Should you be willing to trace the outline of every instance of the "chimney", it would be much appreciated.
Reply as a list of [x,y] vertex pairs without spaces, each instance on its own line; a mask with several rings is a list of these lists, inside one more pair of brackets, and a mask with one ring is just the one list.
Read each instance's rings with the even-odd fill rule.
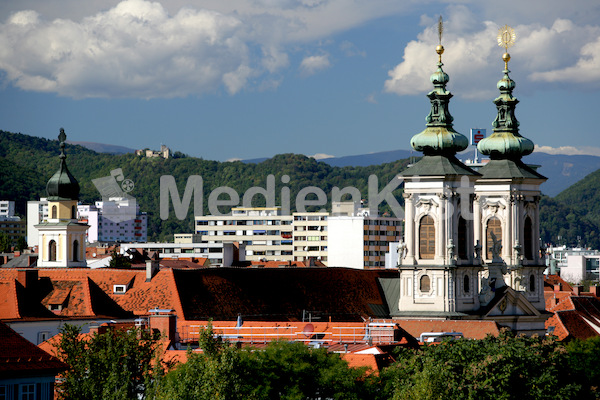
[[579,296],[583,291],[583,286],[581,285],[574,285],[573,288],[572,292],[575,296]]
[[21,269],[23,270],[18,270],[17,275],[17,281],[26,288],[29,288],[33,286],[38,280],[38,270],[36,269]]
[[153,331],[157,330],[161,333],[162,337],[166,338],[171,341],[176,341],[177,325],[177,317],[174,311],[170,309],[158,309],[154,308],[156,309],[149,310],[149,314],[148,322],[150,330]]
[[37,261],[38,257],[37,255],[28,255],[28,266],[31,267]]
[[558,292],[562,290],[562,285],[559,283],[555,284],[554,285],[554,292]]
[[158,271],[159,267],[158,255],[156,253],[153,258],[149,260],[146,260],[146,282],[150,282],[152,278],[156,273]]
[[15,259],[16,257],[20,257],[21,255],[21,251],[16,250],[15,249],[14,254]]
[[592,295],[596,297],[600,297],[600,286],[590,286],[590,291]]

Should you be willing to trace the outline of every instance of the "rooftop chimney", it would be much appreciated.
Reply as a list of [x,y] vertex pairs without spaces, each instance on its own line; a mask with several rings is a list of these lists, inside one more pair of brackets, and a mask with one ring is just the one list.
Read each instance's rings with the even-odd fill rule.
[[555,284],[554,285],[554,292],[558,292],[562,290],[562,285],[559,283]]
[[172,342],[176,341],[177,327],[177,316],[173,310],[169,309],[158,309],[154,308],[156,309],[149,310],[149,315],[148,322],[150,330],[153,331],[157,330],[161,333],[162,337],[166,338]]
[[159,269],[159,263],[157,254],[155,254],[155,255],[152,259],[148,260],[146,260],[146,282],[150,282],[152,278],[156,273]]
[[17,275],[17,281],[26,288],[32,287],[38,280],[38,269],[21,269],[23,270],[18,270]]
[[575,296],[579,296],[583,291],[583,286],[581,285],[576,285],[574,286],[572,291]]
[[600,286],[590,286],[590,290],[591,294],[595,296],[596,297],[600,297]]

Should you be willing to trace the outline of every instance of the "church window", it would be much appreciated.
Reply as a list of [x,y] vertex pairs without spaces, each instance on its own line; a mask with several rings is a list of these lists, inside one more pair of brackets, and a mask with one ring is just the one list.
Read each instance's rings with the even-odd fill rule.
[[423,275],[420,279],[420,291],[426,293],[430,291],[431,286],[430,277],[427,275]]
[[458,255],[459,259],[464,260],[468,259],[468,254],[467,243],[468,245],[467,236],[467,224],[465,219],[460,216],[458,222]]
[[536,287],[535,282],[535,275],[531,274],[533,275],[530,275],[529,284],[529,288],[530,292],[535,292]]
[[78,260],[79,248],[79,244],[78,240],[75,240],[73,243],[73,258],[72,256],[73,261],[80,261]]
[[434,221],[432,217],[427,215],[422,218],[420,222],[419,241],[419,250],[421,259],[433,259],[435,255],[435,228]]
[[57,257],[57,252],[56,241],[52,240],[48,243],[49,261],[56,261]]
[[51,217],[52,219],[56,219],[57,217],[57,207],[58,206],[54,205],[52,207],[51,213]]
[[527,215],[524,222],[524,255],[525,259],[529,260],[533,260],[533,242],[532,238],[533,236],[532,227],[532,223],[531,218]]
[[466,293],[470,293],[470,279],[468,275],[465,275],[463,278],[463,292]]
[[501,246],[502,242],[502,231],[501,222],[498,217],[493,217],[487,222],[486,237],[486,253],[487,259],[492,259],[493,257],[492,249],[494,245],[494,237],[497,243]]

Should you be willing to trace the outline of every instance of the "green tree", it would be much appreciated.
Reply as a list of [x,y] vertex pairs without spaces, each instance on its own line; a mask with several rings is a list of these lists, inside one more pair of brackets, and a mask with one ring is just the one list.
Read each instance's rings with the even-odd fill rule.
[[17,239],[16,244],[15,246],[16,250],[21,251],[28,248],[27,242],[23,236],[19,236]]
[[377,387],[374,383],[377,375],[366,375],[366,368],[358,369],[350,368],[337,354],[329,353],[324,349],[312,349],[301,343],[282,341],[272,342],[263,349],[241,349],[215,337],[210,326],[201,335],[199,342],[203,354],[188,351],[188,362],[181,364],[167,374],[157,387],[157,399],[181,400],[204,399],[326,399],[374,399]]
[[581,385],[583,389],[579,399],[600,399],[600,337],[597,336],[583,340],[577,339],[570,342],[565,346],[568,353],[568,364],[576,381]]
[[111,253],[111,259],[109,263],[109,267],[111,268],[122,269],[130,268],[131,267],[131,263],[127,258],[127,257],[122,254],[116,253],[118,252],[114,249]]
[[3,233],[5,232],[0,232],[0,253],[7,253],[11,252],[12,248],[12,244],[10,239],[7,234]]
[[497,337],[490,336],[482,340],[466,340],[448,341],[437,345],[425,346],[420,350],[414,351],[407,350],[399,353],[397,362],[382,373],[383,386],[391,399],[565,399],[577,398],[581,391],[581,386],[573,381],[572,372],[568,369],[567,353],[563,345],[552,338],[516,337],[508,331],[504,331]]
[[124,330],[111,329],[101,334],[96,333],[86,337],[80,334],[80,328],[72,325],[66,324],[61,330],[60,340],[57,350],[57,356],[64,362],[69,365],[69,369],[63,374],[61,382],[57,388],[59,399],[119,400],[147,398],[147,393],[151,391],[154,378],[161,376],[160,363],[153,361],[157,353],[157,335],[152,335],[147,331],[138,329]]

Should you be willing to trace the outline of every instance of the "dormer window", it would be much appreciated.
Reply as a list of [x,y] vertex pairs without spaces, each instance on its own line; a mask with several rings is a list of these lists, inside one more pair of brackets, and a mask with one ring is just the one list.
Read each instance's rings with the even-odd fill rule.
[[118,285],[113,285],[113,294],[122,294],[126,293],[127,289],[127,285],[123,285],[122,284]]

